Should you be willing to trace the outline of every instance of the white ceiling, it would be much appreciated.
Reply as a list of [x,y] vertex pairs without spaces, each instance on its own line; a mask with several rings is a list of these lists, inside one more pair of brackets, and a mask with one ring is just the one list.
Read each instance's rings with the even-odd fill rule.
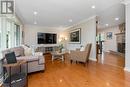
[[[124,22],[125,20],[125,8],[123,4],[121,4],[121,0],[16,0],[16,12],[17,14],[21,19],[25,25],[34,25],[34,21],[36,21],[38,26],[56,27],[63,26],[63,27],[68,26],[69,26],[83,20],[88,18],[94,15],[98,15],[99,19],[99,28],[103,28],[104,27],[106,23],[110,25],[111,26],[119,24]],[[115,17],[119,17],[119,21],[115,21],[114,19]],[[33,14],[33,12],[36,11],[39,13],[35,16]],[[96,8],[94,9],[91,8],[92,5],[95,5]],[[71,22],[67,21],[70,19],[74,20]]]

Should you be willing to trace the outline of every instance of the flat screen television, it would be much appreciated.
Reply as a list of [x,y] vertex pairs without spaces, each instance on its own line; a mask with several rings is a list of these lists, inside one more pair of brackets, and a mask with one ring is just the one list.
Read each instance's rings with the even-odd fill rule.
[[38,33],[37,36],[37,43],[40,44],[56,44],[57,42],[57,34],[51,33]]

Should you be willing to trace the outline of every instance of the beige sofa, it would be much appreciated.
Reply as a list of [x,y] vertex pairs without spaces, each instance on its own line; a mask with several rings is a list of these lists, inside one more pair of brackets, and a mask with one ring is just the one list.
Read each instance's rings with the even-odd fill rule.
[[5,54],[11,52],[15,52],[15,53],[17,60],[26,60],[28,65],[28,73],[36,72],[37,71],[41,71],[45,70],[45,60],[43,54],[39,52],[34,53],[33,57],[32,55],[27,55],[26,57],[24,53],[24,49],[21,45],[20,47],[16,47],[4,50],[2,52],[3,57],[5,57]]

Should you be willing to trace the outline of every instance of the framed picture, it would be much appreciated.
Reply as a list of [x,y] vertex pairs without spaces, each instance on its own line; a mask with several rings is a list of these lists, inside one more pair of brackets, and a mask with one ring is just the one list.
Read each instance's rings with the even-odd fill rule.
[[79,29],[76,29],[72,31],[70,31],[69,36],[70,43],[81,43],[81,28],[77,28]]
[[112,39],[112,32],[107,32],[106,35],[106,39],[109,39],[107,40]]

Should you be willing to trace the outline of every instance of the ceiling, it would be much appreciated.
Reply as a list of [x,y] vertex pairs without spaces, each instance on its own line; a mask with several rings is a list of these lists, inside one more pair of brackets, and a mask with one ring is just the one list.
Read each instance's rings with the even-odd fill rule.
[[[99,16],[98,17],[99,23],[99,28],[101,28],[105,27],[105,24],[109,24],[109,26],[113,26],[124,22],[125,20],[125,7],[122,3],[121,5],[121,0],[16,0],[16,12],[17,14],[25,25],[34,25],[34,22],[37,22],[37,26],[55,27],[64,27],[72,25],[81,21],[85,19],[87,19],[95,15]],[[36,15],[33,14],[34,10],[35,11],[39,13]],[[92,7],[90,6],[95,5],[95,9],[90,8]],[[117,21],[115,21],[116,16],[117,17],[120,19]]]

